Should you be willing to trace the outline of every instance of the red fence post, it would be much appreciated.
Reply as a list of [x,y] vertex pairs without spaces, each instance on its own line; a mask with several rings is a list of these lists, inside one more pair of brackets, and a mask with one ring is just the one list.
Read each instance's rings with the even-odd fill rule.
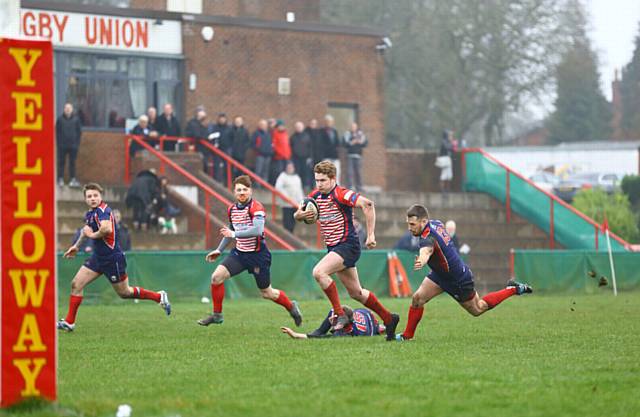
[[205,245],[207,249],[211,246],[210,244],[211,240],[210,237],[210,209],[209,196],[207,192],[205,190],[204,196],[205,194]]
[[129,185],[130,183],[130,157],[129,155],[130,151],[131,141],[129,136],[125,136],[125,171],[124,176],[125,184]]
[[506,222],[510,224],[511,218],[511,212],[510,191],[510,171],[506,169],[506,211],[507,209],[506,218]]
[[232,191],[232,187],[231,172],[231,166],[227,161],[226,165],[227,169],[227,185],[229,190]]
[[276,195],[273,193],[271,193],[272,199],[272,218],[274,222],[276,219],[276,212],[277,214],[276,205]]
[[550,249],[555,249],[555,228],[554,209],[554,200],[550,198]]

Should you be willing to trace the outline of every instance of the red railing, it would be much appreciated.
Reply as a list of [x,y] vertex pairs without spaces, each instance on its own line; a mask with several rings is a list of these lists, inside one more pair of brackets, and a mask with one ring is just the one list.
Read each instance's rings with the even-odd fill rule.
[[[130,170],[129,161],[129,152],[131,141],[135,141],[161,161],[161,168],[166,164],[202,190],[205,196],[205,230],[207,246],[210,246],[211,241],[210,208],[209,198],[214,198],[227,206],[233,203],[212,189],[183,168],[170,159],[161,152],[155,149],[147,143],[139,136],[127,135],[126,138],[125,178],[129,181]],[[269,230],[265,228],[265,235],[283,248],[291,251],[295,249],[292,246]],[[177,138],[174,140],[185,139],[183,138]]]
[[[555,230],[554,207],[555,203],[559,204],[572,212],[594,227],[595,250],[598,250],[599,240],[598,236],[602,226],[589,217],[556,196],[542,189],[530,180],[501,162],[481,148],[467,148],[462,150],[462,163],[463,183],[466,183],[466,162],[465,158],[467,153],[479,153],[502,168],[506,171],[506,176],[505,185],[506,189],[505,196],[505,204],[507,212],[507,224],[511,219],[511,209],[510,176],[513,175],[517,177],[548,197],[550,201],[550,225],[549,229],[550,239],[550,248],[555,249]],[[628,242],[618,236],[614,233],[610,231],[609,233],[611,237],[622,245],[628,250],[631,246]]]

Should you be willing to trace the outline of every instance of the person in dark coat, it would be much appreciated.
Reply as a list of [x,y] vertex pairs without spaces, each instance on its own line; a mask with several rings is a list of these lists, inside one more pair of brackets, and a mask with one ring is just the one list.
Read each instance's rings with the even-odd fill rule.
[[194,139],[196,148],[203,155],[203,170],[207,171],[207,161],[210,151],[202,145],[200,144],[200,140],[205,139],[209,136],[206,121],[207,116],[205,110],[201,107],[199,107],[196,112],[195,116],[187,124],[185,130],[185,136],[189,138]]
[[[219,113],[215,124],[210,125],[208,139],[209,143],[213,145],[226,154],[231,155],[232,148],[231,135],[231,128],[228,123],[227,117],[225,113]],[[207,162],[207,172],[210,172],[209,163],[213,163],[215,168],[213,174],[216,179],[226,183],[226,162],[222,157],[215,156],[212,160]]]
[[68,156],[69,161],[69,172],[70,180],[69,185],[76,188],[80,185],[76,178],[76,160],[81,140],[82,128],[80,120],[73,112],[73,105],[69,103],[64,104],[63,114],[56,120],[56,141],[58,166],[57,167],[58,185],[65,186],[64,177],[65,163]]
[[313,169],[312,162],[312,145],[311,138],[305,129],[304,125],[301,121],[297,121],[294,125],[294,134],[290,137],[290,141],[292,152],[292,158],[296,171],[301,178],[303,186],[308,189],[313,188],[313,184],[312,173]]
[[334,117],[328,114],[325,117],[325,125],[322,130],[323,142],[323,160],[327,160],[333,163],[336,167],[336,179],[339,185],[341,182],[341,163],[339,157],[338,149],[341,143],[341,139],[337,131],[334,126]]
[[156,174],[154,169],[140,171],[127,192],[125,201],[128,208],[132,208],[134,213],[133,218],[133,225],[136,230],[146,230],[150,224],[157,218],[157,209],[160,193],[160,182]]
[[343,141],[347,150],[347,187],[358,192],[362,192],[362,178],[361,174],[362,160],[362,150],[367,146],[368,141],[364,133],[359,128],[357,123],[353,122],[349,131],[345,133]]
[[[163,112],[157,119],[156,128],[161,136],[179,137],[181,134],[180,124],[173,112],[173,108],[171,104],[168,103],[164,105]],[[174,151],[176,142],[172,141],[164,141],[164,151]]]
[[271,135],[268,128],[268,124],[266,119],[262,119],[258,122],[258,126],[251,139],[252,147],[255,151],[256,155],[256,166],[255,170],[256,174],[266,181],[270,180],[269,178],[271,159],[274,153]]
[[[250,146],[250,138],[247,129],[245,128],[243,118],[237,115],[234,119],[234,123],[231,129],[230,135],[232,144],[232,149],[231,156],[237,161],[242,164],[244,164],[247,151]],[[234,171],[236,176],[241,173]]]
[[313,166],[319,162],[325,159],[324,152],[324,138],[322,133],[322,129],[318,128],[318,123],[317,119],[310,119],[309,126],[305,129],[311,139]]
[[115,219],[118,230],[118,240],[122,251],[130,251],[132,247],[130,234],[129,229],[127,225],[121,221],[122,217],[120,210],[116,209],[112,211]]

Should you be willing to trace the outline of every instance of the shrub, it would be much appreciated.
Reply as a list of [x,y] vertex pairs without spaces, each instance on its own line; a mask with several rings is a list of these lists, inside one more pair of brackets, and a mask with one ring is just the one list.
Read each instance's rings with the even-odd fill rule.
[[622,238],[630,242],[637,242],[640,235],[637,224],[637,220],[631,209],[629,199],[626,194],[622,193],[607,194],[606,192],[600,189],[586,189],[578,192],[575,196],[573,202],[573,206],[599,223],[603,223],[605,212],[609,223],[610,230]]
[[628,175],[623,178],[621,183],[621,187],[623,191],[629,198],[630,203],[635,207],[638,207],[640,204],[640,176],[636,175]]

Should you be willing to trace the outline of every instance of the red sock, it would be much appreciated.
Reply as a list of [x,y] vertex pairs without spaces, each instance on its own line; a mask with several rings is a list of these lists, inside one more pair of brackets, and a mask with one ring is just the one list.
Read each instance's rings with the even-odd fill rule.
[[372,310],[377,313],[380,318],[382,319],[385,324],[389,324],[392,319],[391,313],[381,304],[373,292],[370,291],[367,299],[364,305]]
[[510,287],[494,292],[490,293],[481,298],[488,304],[490,310],[496,306],[506,299],[516,294],[516,287]]
[[149,299],[154,301],[157,303],[159,303],[161,299],[160,293],[148,290],[147,290],[141,287],[132,287],[133,293],[133,298],[136,299]]
[[225,290],[224,283],[216,285],[217,284],[211,284],[211,291],[213,306],[213,313],[222,313],[222,307],[223,301],[225,294]]
[[74,324],[75,322],[78,309],[83,300],[83,296],[71,295],[69,303],[68,313],[65,319],[66,322],[70,324]]
[[406,339],[412,339],[414,336],[417,327],[423,315],[424,310],[424,306],[420,307],[415,307],[411,306],[409,310],[408,318],[406,327],[402,335]]
[[339,316],[344,314],[340,301],[338,293],[337,288],[333,280],[330,285],[325,289],[323,290],[329,299],[332,305],[334,313]]
[[280,293],[277,299],[273,300],[276,303],[283,306],[287,311],[290,311],[293,306],[290,300],[287,296],[285,292],[281,290],[279,290]]

